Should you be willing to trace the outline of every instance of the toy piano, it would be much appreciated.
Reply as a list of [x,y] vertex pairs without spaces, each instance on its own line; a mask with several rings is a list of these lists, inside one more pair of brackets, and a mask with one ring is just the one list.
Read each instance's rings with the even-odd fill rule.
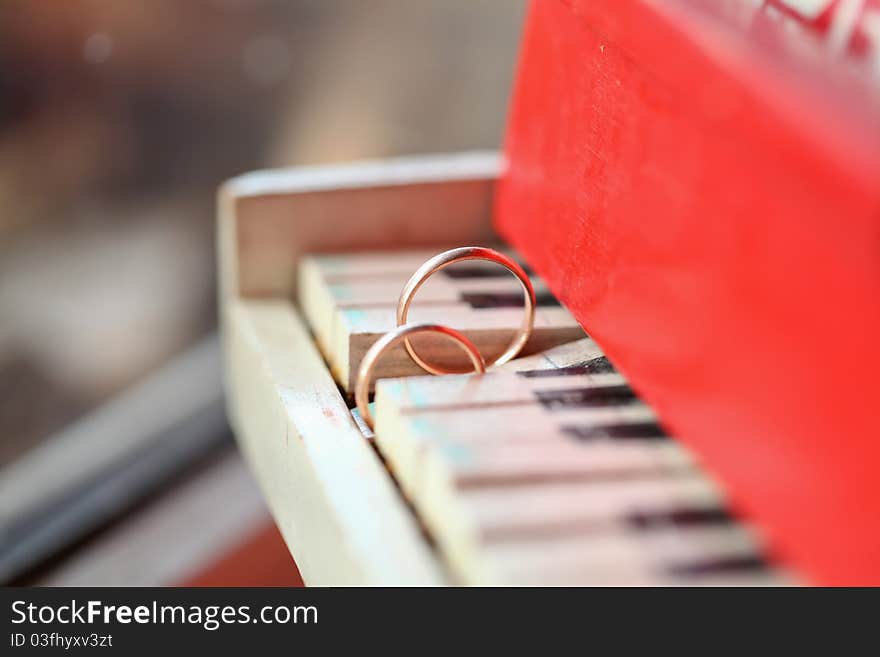
[[[529,11],[503,155],[478,152],[251,173],[230,181],[221,189],[219,226],[220,292],[229,419],[307,585],[717,585],[880,584],[880,261],[880,2],[860,1],[534,0]],[[535,327],[520,356],[481,375],[469,373],[465,356],[424,335],[419,350],[462,370],[460,374],[429,376],[399,347],[376,370],[372,431],[354,409],[355,375],[370,346],[395,326],[396,299],[411,273],[436,252],[465,245],[491,245],[525,265],[536,289]],[[471,339],[487,360],[504,349],[522,314],[515,281],[502,269],[466,263],[435,275],[413,304],[412,319],[447,324]]]

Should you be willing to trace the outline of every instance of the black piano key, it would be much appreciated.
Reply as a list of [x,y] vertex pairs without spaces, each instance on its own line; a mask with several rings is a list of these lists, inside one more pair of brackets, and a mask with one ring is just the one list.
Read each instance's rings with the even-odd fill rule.
[[762,555],[747,555],[713,558],[683,563],[666,565],[665,570],[671,574],[680,577],[694,577],[717,574],[718,575],[766,571],[770,566]]
[[639,511],[631,513],[626,517],[627,524],[636,530],[649,530],[672,526],[679,527],[686,527],[716,525],[732,525],[737,523],[724,508],[676,508],[670,511]]
[[564,425],[559,429],[567,435],[581,441],[586,441],[606,439],[623,440],[667,440],[668,436],[661,426],[655,422],[645,422],[643,423],[596,425]]
[[[460,299],[475,309],[508,308],[515,308],[523,306],[523,293],[518,291],[511,293],[497,293],[493,292],[481,293],[461,293]],[[536,293],[536,307],[551,307],[560,305],[557,299],[550,293],[546,291]]]
[[548,378],[566,376],[574,376],[587,374],[610,373],[616,372],[616,370],[606,356],[601,356],[582,363],[561,368],[553,369],[531,370],[518,372],[519,375],[528,378]]
[[628,405],[639,401],[634,392],[628,385],[614,385],[614,386],[574,388],[551,390],[540,390],[533,392],[543,407],[549,410],[555,410],[592,407],[602,407]]
[[509,271],[502,267],[488,267],[476,265],[469,265],[463,264],[443,269],[440,273],[453,280],[464,279],[476,279],[499,278],[511,275]]
[[[476,279],[499,278],[507,277],[513,275],[504,266],[488,266],[476,264],[457,264],[440,271],[445,276],[454,280],[463,279]],[[534,274],[527,266],[520,264],[523,269],[529,278],[533,278]]]

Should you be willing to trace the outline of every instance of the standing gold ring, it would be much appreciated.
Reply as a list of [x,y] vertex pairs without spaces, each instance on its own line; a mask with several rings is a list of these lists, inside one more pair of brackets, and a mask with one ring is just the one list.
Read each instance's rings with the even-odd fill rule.
[[[507,349],[487,366],[501,365],[512,359],[519,353],[530,337],[534,324],[536,300],[532,284],[523,268],[512,259],[490,248],[472,246],[449,250],[432,257],[419,267],[407,282],[400,295],[397,307],[397,326],[405,325],[410,305],[416,292],[429,277],[436,272],[458,262],[469,260],[485,260],[499,264],[508,269],[518,280],[522,287],[524,299],[524,317],[521,325]],[[427,372],[435,374],[463,373],[455,370],[446,369],[427,363],[417,354],[408,338],[404,338],[405,348],[414,361]]]
[[371,346],[362,359],[359,369],[355,387],[355,396],[356,406],[364,422],[372,429],[373,421],[368,405],[369,393],[369,386],[373,371],[380,357],[388,350],[409,336],[417,333],[434,332],[444,335],[459,344],[469,357],[476,373],[481,374],[485,372],[486,367],[484,359],[477,348],[469,339],[459,332],[443,325],[427,323],[416,323],[395,328],[384,335]]

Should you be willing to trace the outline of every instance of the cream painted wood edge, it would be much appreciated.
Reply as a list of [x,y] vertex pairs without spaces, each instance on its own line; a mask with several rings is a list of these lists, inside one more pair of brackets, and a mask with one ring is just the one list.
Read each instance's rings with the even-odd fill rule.
[[495,151],[476,151],[452,154],[396,158],[344,164],[253,172],[230,180],[221,187],[218,197],[218,243],[221,300],[232,297],[294,297],[298,259],[305,253],[316,252],[458,245],[465,243],[489,243],[495,239],[490,220],[494,185],[504,166],[501,156]]
[[348,409],[292,303],[283,300],[230,302],[225,309],[225,347],[230,418],[241,446],[257,476],[273,514],[305,580],[309,585],[437,585],[447,583],[436,557],[421,534],[415,520],[370,444],[355,426]]
[[237,197],[285,194],[387,186],[402,186],[426,183],[443,183],[452,181],[475,180],[499,177],[502,156],[496,151],[466,151],[454,153],[419,155],[370,160],[363,160],[346,163],[261,170],[246,173],[230,180],[225,186],[227,192]]

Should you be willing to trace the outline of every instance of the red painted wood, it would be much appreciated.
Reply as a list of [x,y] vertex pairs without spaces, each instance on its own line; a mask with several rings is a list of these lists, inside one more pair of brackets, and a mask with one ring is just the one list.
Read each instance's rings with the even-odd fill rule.
[[[505,148],[509,162],[497,192],[496,226],[529,261],[675,432],[727,486],[737,510],[758,522],[775,552],[819,584],[880,584],[880,94],[862,22],[847,36],[828,27],[834,19],[800,16],[783,0],[771,1],[792,11],[774,19],[748,2],[604,0],[535,0],[528,16]],[[877,0],[871,0],[862,11],[880,11]]]
[[270,522],[235,545],[230,546],[229,550],[178,585],[186,587],[303,587],[304,583],[288,548],[275,524]]

